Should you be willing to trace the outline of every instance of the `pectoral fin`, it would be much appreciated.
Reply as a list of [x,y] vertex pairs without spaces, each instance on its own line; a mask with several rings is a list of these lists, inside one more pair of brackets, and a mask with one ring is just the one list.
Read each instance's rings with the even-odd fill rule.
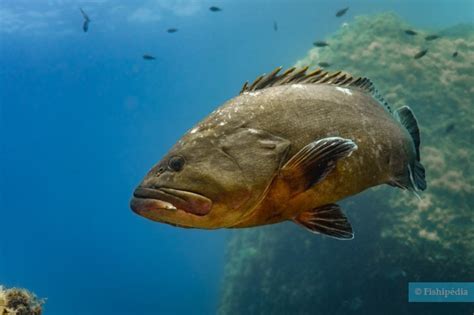
[[329,204],[302,213],[292,221],[300,225],[301,225],[313,233],[320,233],[335,238],[345,240],[349,240],[354,238],[354,236],[351,225],[347,218],[337,204]]
[[304,147],[291,158],[281,169],[280,175],[290,186],[294,194],[301,192],[320,182],[334,169],[337,161],[350,155],[353,151],[357,149],[357,145],[351,140],[338,137],[329,137],[312,142]]

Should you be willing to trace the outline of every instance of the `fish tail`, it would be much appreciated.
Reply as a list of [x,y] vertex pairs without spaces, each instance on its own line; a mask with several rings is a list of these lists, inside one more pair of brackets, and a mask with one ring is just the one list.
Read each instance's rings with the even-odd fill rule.
[[415,116],[412,110],[407,106],[403,106],[397,110],[397,115],[400,122],[407,130],[411,136],[415,149],[416,154],[416,158],[410,166],[410,174],[415,187],[420,190],[424,191],[427,187],[425,176],[425,169],[420,161],[420,133],[417,121]]

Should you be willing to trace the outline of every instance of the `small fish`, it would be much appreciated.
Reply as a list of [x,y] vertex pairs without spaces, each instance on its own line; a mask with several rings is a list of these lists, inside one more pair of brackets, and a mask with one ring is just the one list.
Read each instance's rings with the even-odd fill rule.
[[429,35],[425,37],[426,42],[427,41],[431,41],[439,38],[441,37],[438,35]]
[[418,59],[423,57],[424,56],[425,56],[428,51],[428,49],[424,49],[420,51],[414,55],[414,59]]
[[[338,72],[331,73],[318,69],[307,73],[307,68],[292,68],[280,73],[280,67],[248,84],[244,84],[239,95],[227,101],[185,134],[147,174],[134,191],[130,206],[135,213],[148,219],[180,227],[208,229],[252,227],[290,221],[316,234],[323,234],[339,239],[353,239],[353,231],[349,220],[336,202],[374,186],[385,184],[414,191],[426,189],[425,172],[420,160],[420,132],[414,115],[409,107],[403,106],[395,112],[378,96],[373,96],[375,88],[369,79]],[[159,136],[161,130],[157,129],[151,136]]]
[[176,28],[171,28],[167,29],[167,32],[170,33],[174,33],[178,31],[178,29]]
[[346,13],[349,9],[349,7],[345,7],[347,8],[344,8],[336,12],[336,17],[341,17],[346,14]]
[[81,7],[80,10],[84,19],[83,26],[83,31],[86,32],[87,32],[89,28],[89,24],[91,20],[90,19],[89,17]]
[[322,47],[329,46],[329,44],[327,42],[323,41],[317,41],[312,44],[317,47]]
[[405,33],[409,35],[413,35],[411,36],[416,35],[418,34],[418,33],[412,30],[408,29],[404,31],[406,32]]
[[143,59],[148,60],[154,60],[157,58],[149,54],[145,54],[141,57],[143,57]]
[[217,12],[222,11],[222,9],[218,7],[214,6],[212,6],[208,9],[213,12]]
[[455,51],[452,55],[453,59],[454,58],[458,56],[458,51]]
[[274,21],[273,24],[273,28],[275,32],[278,31],[278,25],[276,21]]
[[449,133],[455,129],[455,124],[453,123],[451,123],[446,127],[445,132],[448,133]]
[[330,67],[330,64],[327,62],[320,62],[317,64],[321,67],[325,68]]

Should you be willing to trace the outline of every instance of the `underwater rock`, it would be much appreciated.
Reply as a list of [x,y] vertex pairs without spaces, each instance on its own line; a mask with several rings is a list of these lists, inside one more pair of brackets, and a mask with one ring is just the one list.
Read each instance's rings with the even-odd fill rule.
[[[424,38],[434,30],[416,30],[421,36],[407,37],[402,30],[414,28],[393,13],[356,17],[349,27],[343,27],[327,39],[331,42],[332,51],[314,47],[295,65],[316,67],[319,62],[329,60],[340,69],[357,76],[370,77],[379,91],[394,109],[408,104],[417,115],[421,130],[422,161],[426,168],[428,187],[419,200],[411,193],[383,186],[374,188],[341,203],[354,227],[355,239],[351,241],[337,241],[322,236],[309,234],[291,223],[234,231],[229,242],[219,308],[219,314],[457,314],[473,312],[468,303],[408,303],[408,282],[421,281],[431,282],[473,281],[474,249],[474,173],[470,162],[474,149],[472,145],[472,129],[474,125],[474,63],[474,27],[456,26],[436,33],[444,35],[430,44],[430,53],[418,60],[412,58],[426,43]],[[458,58],[452,58],[453,47],[459,52]]]
[[40,300],[32,293],[24,289],[17,288],[13,288],[7,289],[1,286],[0,287],[0,315],[42,315],[42,305],[44,304],[44,300]]

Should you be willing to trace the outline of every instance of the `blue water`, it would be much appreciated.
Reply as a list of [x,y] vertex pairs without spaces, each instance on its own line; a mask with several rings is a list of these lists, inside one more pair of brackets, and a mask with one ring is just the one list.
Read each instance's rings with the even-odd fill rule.
[[[242,83],[279,65],[289,66],[304,55],[313,41],[335,31],[342,22],[350,22],[355,15],[393,10],[415,26],[436,28],[473,20],[473,1],[359,1],[222,1],[106,1],[34,1],[0,0],[0,284],[25,287],[48,299],[45,314],[213,314],[217,303],[228,231],[206,231],[175,228],[149,221],[132,213],[127,205],[133,189],[153,164],[190,128],[218,105],[238,92]],[[82,33],[81,5],[92,19],[88,33]],[[334,12],[347,5],[351,7],[347,15],[340,19],[334,18]],[[213,4],[222,7],[223,12],[213,13],[206,9]],[[145,53],[156,55],[157,61],[145,61],[141,57]],[[170,35],[164,31],[173,26],[180,30]],[[273,20],[278,22],[278,33],[273,30]]]

